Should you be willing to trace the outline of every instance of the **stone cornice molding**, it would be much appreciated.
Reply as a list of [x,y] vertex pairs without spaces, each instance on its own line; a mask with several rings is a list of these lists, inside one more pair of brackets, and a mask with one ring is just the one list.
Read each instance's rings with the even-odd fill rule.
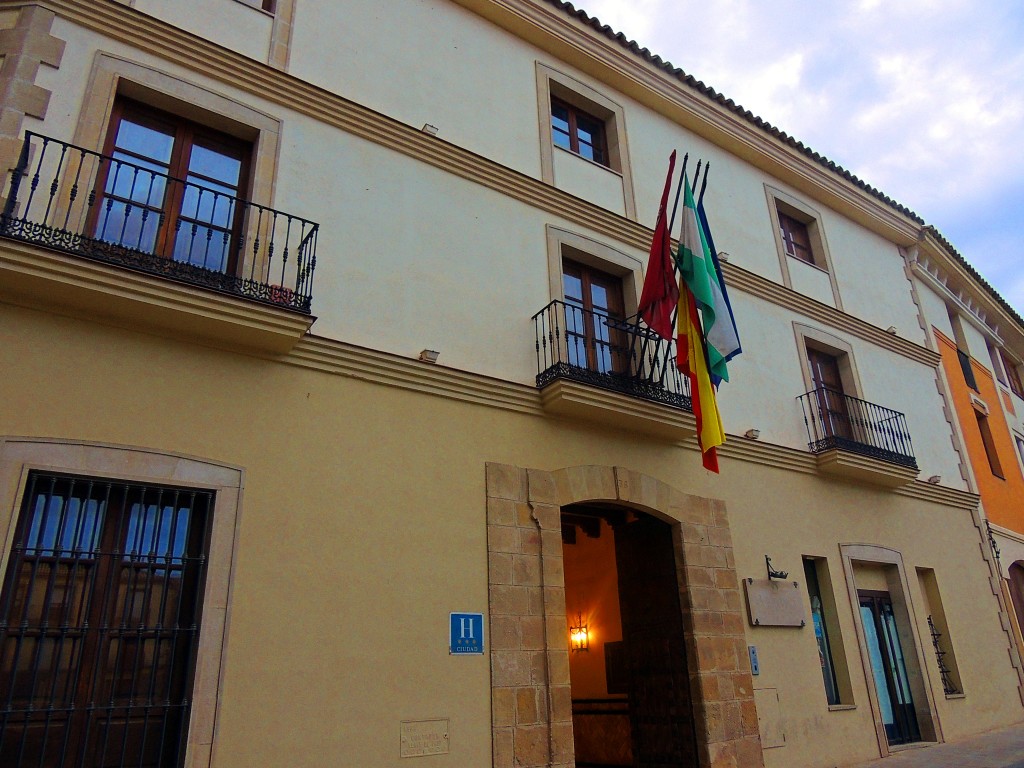
[[924,229],[916,248],[910,250],[910,263],[918,276],[941,295],[954,299],[962,307],[962,314],[985,335],[992,337],[997,344],[1006,344],[1024,356],[1024,328],[989,293],[968,270],[956,255],[950,253],[948,247],[929,230]]

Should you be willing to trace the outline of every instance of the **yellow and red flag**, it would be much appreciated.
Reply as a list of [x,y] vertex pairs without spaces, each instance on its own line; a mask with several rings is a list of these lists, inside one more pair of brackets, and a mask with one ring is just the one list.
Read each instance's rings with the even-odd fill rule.
[[[714,324],[718,283],[712,278],[714,267],[708,263],[707,252],[689,182],[684,173],[684,199],[682,233],[676,257],[681,279],[677,318],[677,364],[680,370],[689,377],[691,385],[691,399],[697,424],[698,438],[705,468],[718,473],[718,467],[716,447],[726,441],[712,378],[706,334]],[[723,355],[716,355],[716,362],[721,361]],[[700,312],[704,314],[702,325]]]

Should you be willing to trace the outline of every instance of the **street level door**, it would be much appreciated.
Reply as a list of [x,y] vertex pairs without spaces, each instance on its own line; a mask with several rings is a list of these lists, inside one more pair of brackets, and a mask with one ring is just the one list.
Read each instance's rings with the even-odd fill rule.
[[859,595],[861,617],[882,719],[889,745],[894,745],[917,741],[921,738],[905,662],[890,595],[886,592],[860,590]]

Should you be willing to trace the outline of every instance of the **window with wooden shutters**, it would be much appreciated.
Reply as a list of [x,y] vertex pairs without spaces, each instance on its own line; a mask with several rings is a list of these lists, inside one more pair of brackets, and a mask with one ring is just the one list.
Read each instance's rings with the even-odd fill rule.
[[1013,393],[1019,397],[1024,398],[1024,391],[1018,365],[1015,361],[1008,357],[1002,349],[999,349],[999,357],[1006,375],[1006,382]]
[[29,476],[0,600],[0,766],[148,767],[181,765],[191,705],[191,688],[201,616],[201,599],[214,497],[213,492],[35,472]]
[[988,416],[975,409],[975,414],[981,439],[992,474],[1001,479],[1005,479],[998,453],[988,420]]
[[788,255],[811,264],[816,264],[807,224],[791,216],[779,211],[778,216],[780,231],[785,251]]

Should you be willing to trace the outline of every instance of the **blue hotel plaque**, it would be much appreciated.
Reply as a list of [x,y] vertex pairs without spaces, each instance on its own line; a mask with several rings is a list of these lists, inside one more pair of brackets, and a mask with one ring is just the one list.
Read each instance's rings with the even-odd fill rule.
[[450,634],[449,651],[451,655],[474,654],[479,655],[483,653],[484,630],[482,613],[450,613]]

